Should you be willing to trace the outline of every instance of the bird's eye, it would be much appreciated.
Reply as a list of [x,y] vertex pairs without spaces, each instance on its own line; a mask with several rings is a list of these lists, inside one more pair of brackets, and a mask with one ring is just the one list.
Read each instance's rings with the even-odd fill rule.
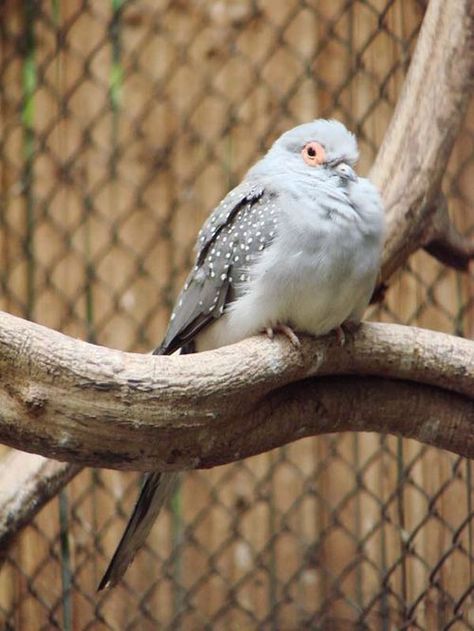
[[302,150],[302,156],[305,163],[311,166],[317,166],[323,164],[325,160],[325,153],[324,149],[320,143],[313,141],[306,144],[305,145]]

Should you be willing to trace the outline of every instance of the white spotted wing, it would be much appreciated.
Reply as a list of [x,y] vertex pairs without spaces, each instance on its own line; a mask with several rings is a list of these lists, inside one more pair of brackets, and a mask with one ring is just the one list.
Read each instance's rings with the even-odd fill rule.
[[276,194],[248,181],[245,181],[227,195],[211,214],[204,224],[198,236],[195,263],[178,298],[163,342],[153,353],[158,354],[169,354],[189,344],[200,330],[222,315],[227,305],[234,300],[245,283],[252,260],[260,254],[273,240],[277,229]]

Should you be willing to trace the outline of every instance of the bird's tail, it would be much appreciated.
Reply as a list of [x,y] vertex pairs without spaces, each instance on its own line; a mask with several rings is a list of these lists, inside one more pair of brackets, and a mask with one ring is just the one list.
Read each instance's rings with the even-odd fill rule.
[[143,544],[164,503],[171,494],[179,474],[174,472],[166,473],[155,472],[147,475],[132,515],[108,567],[99,585],[98,590],[115,586],[122,577],[138,550]]

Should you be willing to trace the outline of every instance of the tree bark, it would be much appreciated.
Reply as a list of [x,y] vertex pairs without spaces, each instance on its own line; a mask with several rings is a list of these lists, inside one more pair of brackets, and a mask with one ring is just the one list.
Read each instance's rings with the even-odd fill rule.
[[49,500],[55,495],[80,471],[81,467],[78,465],[50,460],[38,455],[14,451],[10,451],[0,462],[0,478],[1,482],[0,491],[0,551],[5,552],[8,545],[14,537]]
[[[433,218],[439,207],[438,199],[442,179],[471,94],[474,75],[474,3],[470,0],[430,0],[407,76],[394,113],[371,172],[371,179],[381,189],[387,215],[387,236],[382,264],[381,281],[386,284],[393,273],[403,265],[411,254],[421,247],[428,246],[432,239],[443,240],[443,235],[432,230]],[[450,241],[451,223],[445,222],[445,240]],[[431,254],[437,255],[436,248]]]
[[[306,435],[342,430],[381,431],[410,436],[468,456],[474,456],[471,421],[474,392],[474,342],[423,329],[384,324],[365,324],[342,349],[333,334],[320,339],[304,338],[300,349],[295,349],[286,339],[269,340],[262,336],[211,352],[171,357],[126,353],[89,344],[7,314],[0,314],[0,363],[2,374],[0,393],[0,440],[11,446],[61,460],[93,466],[138,470],[203,468],[223,464],[267,450]],[[329,386],[331,381],[317,381],[328,375],[380,376],[388,383],[376,382],[388,398],[384,413],[368,414],[372,404],[369,395],[355,405],[351,397],[341,395],[356,388],[354,380],[339,378],[340,393]],[[438,417],[436,433],[429,436],[422,420],[418,433],[413,420],[419,411],[419,400],[423,400],[423,409],[434,410],[430,397],[441,406],[441,401],[449,401],[464,411],[459,432],[471,427],[470,433],[453,436],[453,424]],[[397,387],[388,381],[395,379],[432,386],[421,390],[419,397],[406,395],[403,406],[389,394]],[[331,395],[309,401],[310,393],[323,393],[326,384]],[[315,419],[304,411],[321,410]],[[357,420],[362,411],[366,421]]]

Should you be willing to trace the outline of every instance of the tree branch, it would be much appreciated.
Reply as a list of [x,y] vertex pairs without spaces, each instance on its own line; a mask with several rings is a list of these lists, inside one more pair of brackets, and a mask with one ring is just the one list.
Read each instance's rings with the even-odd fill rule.
[[441,262],[451,267],[460,271],[468,271],[470,261],[474,258],[474,239],[465,236],[459,233],[449,218],[447,203],[445,196],[441,194],[435,204],[435,211],[433,215],[430,227],[427,233],[427,242],[424,249],[430,254]]
[[218,458],[211,456],[203,458],[200,465],[211,466],[224,463],[230,439],[235,459],[250,456],[304,437],[336,432],[357,431],[387,433],[409,438],[471,458],[474,454],[474,403],[470,398],[437,388],[411,382],[395,381],[373,377],[338,377],[315,378],[307,381],[292,383],[272,393],[262,401],[252,415],[251,421],[238,429],[237,419],[232,423],[233,435],[226,433],[218,436],[219,445],[213,445],[212,451]]
[[431,0],[428,6],[408,73],[396,108],[371,172],[371,178],[381,189],[387,213],[387,234],[380,281],[385,285],[392,274],[404,264],[409,256],[427,242],[433,216],[437,209],[436,199],[439,193],[442,178],[471,94],[474,74],[474,5],[471,0]]
[[[415,434],[412,425],[406,426],[407,406],[403,406],[403,416],[397,415],[397,406],[390,412],[391,424],[381,415],[376,426],[368,416],[365,424],[352,423],[356,414],[349,398],[345,408],[340,396],[329,397],[314,420],[301,413],[319,403],[308,401],[308,392],[315,388],[305,381],[287,391],[286,386],[315,376],[340,375],[369,375],[427,384],[435,388],[422,390],[424,399],[445,397],[465,402],[463,409],[471,410],[474,393],[474,342],[422,329],[383,324],[366,324],[344,348],[340,348],[332,335],[319,339],[305,338],[299,351],[284,340],[270,341],[261,336],[230,347],[200,354],[166,357],[126,353],[92,345],[7,314],[0,315],[0,365],[2,373],[0,392],[0,440],[4,443],[50,457],[86,465],[135,470],[199,468],[222,464],[264,451],[302,436],[329,431],[327,427]],[[446,423],[431,441],[441,448],[462,450],[462,454],[474,456],[474,445],[465,438],[452,438],[452,425]],[[347,379],[339,383],[350,390],[354,380]],[[288,406],[283,403],[289,393],[293,396]],[[416,418],[417,407],[410,410],[410,418]],[[289,422],[292,429],[291,433],[282,432]],[[337,423],[327,425],[328,417]],[[471,422],[468,414],[462,423]],[[302,411],[294,418],[295,409]]]
[[14,537],[51,498],[80,471],[81,467],[77,465],[49,460],[39,455],[10,451],[0,462],[0,478],[2,482],[0,489],[0,551],[4,552]]

